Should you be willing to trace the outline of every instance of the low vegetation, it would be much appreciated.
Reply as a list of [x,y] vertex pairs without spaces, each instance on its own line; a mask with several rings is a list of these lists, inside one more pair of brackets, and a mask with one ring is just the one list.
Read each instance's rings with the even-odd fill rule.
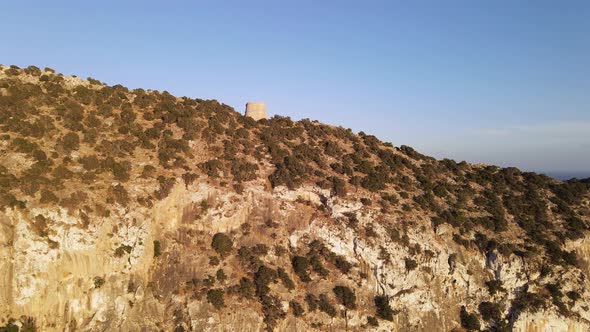
[[[0,159],[0,209],[26,212],[38,208],[62,208],[88,230],[101,225],[104,218],[113,218],[173,201],[180,190],[191,190],[205,183],[243,199],[253,187],[268,191],[307,185],[322,189],[319,203],[298,199],[298,212],[313,214],[312,218],[348,228],[359,239],[378,249],[380,261],[411,276],[429,272],[425,262],[439,254],[435,249],[411,239],[408,232],[423,216],[427,223],[419,232],[436,232],[454,251],[469,250],[476,256],[520,259],[547,279],[536,288],[514,291],[496,279],[485,281],[485,301],[461,307],[458,321],[465,330],[505,329],[507,311],[512,318],[523,312],[552,308],[564,316],[570,315],[574,304],[583,297],[583,290],[564,287],[550,278],[565,270],[579,272],[585,263],[568,244],[585,236],[590,228],[590,178],[560,182],[538,174],[491,166],[472,165],[447,159],[434,160],[405,145],[398,147],[380,141],[374,136],[305,119],[298,121],[279,116],[256,122],[237,113],[230,107],[213,100],[178,98],[166,92],[110,86],[91,78],[79,85],[66,84],[63,76],[50,69],[4,67],[0,79],[0,154],[14,157]],[[206,254],[202,275],[182,275],[181,287],[167,286],[165,295],[185,295],[208,302],[218,311],[237,299],[261,311],[267,330],[273,330],[286,315],[341,318],[356,310],[369,328],[395,320],[402,309],[393,297],[357,291],[372,277],[360,260],[335,254],[321,239],[303,239],[304,247],[288,246],[283,230],[299,227],[302,220],[280,220],[270,211],[259,220],[249,216],[241,227],[210,235],[199,230],[208,217],[219,213],[229,201],[216,200],[213,193],[182,213],[182,231],[172,242],[158,234],[153,243],[153,266],[167,272],[167,264],[179,262],[178,249],[186,239],[196,239],[181,257],[190,257],[197,250]],[[34,237],[52,246],[57,246],[50,218],[34,213],[26,226]],[[108,250],[122,264],[141,252],[142,245],[126,241]],[[334,204],[346,200],[354,203],[355,209],[342,214],[334,213]],[[462,257],[453,253],[447,258],[451,273]],[[383,240],[406,251],[396,258]],[[102,276],[91,279],[96,290],[106,286]],[[137,226],[141,220],[120,220],[120,227]],[[1,329],[14,329],[13,321]],[[149,285],[156,293],[161,285]]]

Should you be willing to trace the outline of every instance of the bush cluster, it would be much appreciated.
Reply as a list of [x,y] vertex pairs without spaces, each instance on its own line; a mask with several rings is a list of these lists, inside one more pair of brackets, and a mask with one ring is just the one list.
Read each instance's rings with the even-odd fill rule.
[[224,257],[231,252],[233,246],[233,242],[230,237],[223,233],[216,233],[213,237],[212,239],[211,246],[220,256]]
[[395,313],[393,309],[391,307],[389,303],[389,300],[387,296],[377,296],[374,298],[374,302],[376,307],[378,317],[389,321],[393,321],[393,316]]

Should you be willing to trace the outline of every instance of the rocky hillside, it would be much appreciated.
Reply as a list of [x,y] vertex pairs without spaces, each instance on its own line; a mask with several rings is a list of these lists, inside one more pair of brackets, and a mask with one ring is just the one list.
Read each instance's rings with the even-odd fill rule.
[[216,101],[176,97],[164,92],[105,85],[94,79],[63,76],[48,68],[0,67],[0,331],[368,331],[447,331],[451,330],[528,331],[590,331],[590,294],[589,269],[590,179],[561,182],[513,168],[476,165],[427,157],[406,146],[396,147],[373,136],[308,120],[295,122],[283,116],[257,122]]

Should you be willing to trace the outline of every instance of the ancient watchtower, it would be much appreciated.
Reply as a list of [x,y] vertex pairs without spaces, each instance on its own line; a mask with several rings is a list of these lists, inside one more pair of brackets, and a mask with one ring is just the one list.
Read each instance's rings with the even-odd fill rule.
[[246,102],[246,107],[245,116],[248,116],[252,118],[257,121],[261,119],[267,119],[266,108],[265,103],[263,102],[248,102],[247,104]]

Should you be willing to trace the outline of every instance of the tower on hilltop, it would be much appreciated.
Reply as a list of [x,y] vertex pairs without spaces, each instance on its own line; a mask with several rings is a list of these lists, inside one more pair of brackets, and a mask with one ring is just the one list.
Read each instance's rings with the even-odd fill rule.
[[266,108],[266,106],[264,102],[248,102],[247,104],[246,102],[246,107],[245,116],[248,116],[252,118],[257,121],[261,119],[267,119]]

